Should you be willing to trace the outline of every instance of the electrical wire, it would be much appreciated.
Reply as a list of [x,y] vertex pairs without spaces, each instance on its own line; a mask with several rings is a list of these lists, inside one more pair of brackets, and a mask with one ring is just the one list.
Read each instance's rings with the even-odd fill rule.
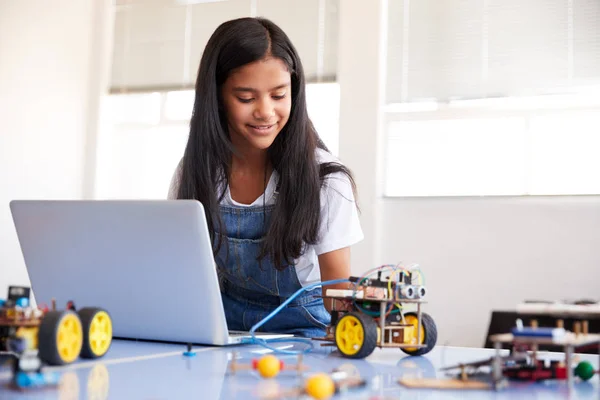
[[[405,268],[399,264],[387,264],[368,270],[353,283],[352,294],[352,301],[355,308],[364,313],[375,318],[386,318],[391,314],[400,313],[404,322],[403,308],[391,288],[392,281],[396,274],[403,274],[407,276],[416,272],[419,276],[422,285],[424,285],[424,276],[417,263],[410,269]],[[250,329],[250,333],[251,337],[241,341],[245,344],[257,344],[278,353],[294,355],[310,352],[314,347],[313,341],[309,338],[286,338],[264,339],[255,337],[255,332],[296,298],[303,292],[317,287],[340,283],[350,282],[350,279],[339,279],[322,282],[318,282],[301,288]],[[374,273],[380,274],[391,270],[392,272],[389,278],[387,290],[389,299],[395,301],[390,303],[389,307],[386,311],[383,317],[380,312],[368,310],[361,306],[357,302],[357,297],[358,287]],[[279,342],[298,342],[309,345],[306,349],[296,351],[281,349],[274,347],[270,344]]]
[[[256,330],[266,323],[303,292],[321,286],[349,282],[349,279],[337,279],[339,280],[334,280],[319,282],[303,287],[298,290],[269,314],[250,329],[251,338],[242,341],[242,343],[251,344],[257,344],[279,353],[296,355],[297,354],[310,352],[314,347],[313,341],[308,338],[287,338],[265,339],[257,338],[255,335]],[[279,349],[268,345],[275,342],[300,342],[309,345],[309,348],[299,351]]]
[[418,264],[413,264],[413,265],[410,269],[411,273],[415,273],[419,276],[420,280],[420,285],[425,285],[425,278],[423,273]]
[[[364,313],[370,316],[375,317],[381,317],[381,314],[382,313],[368,310],[359,305],[356,300],[357,288],[362,285],[363,282],[371,275],[376,272],[380,273],[397,267],[391,264],[387,264],[379,267],[374,268],[364,273],[357,281],[354,285],[353,292],[353,304],[355,308]],[[386,314],[387,314],[391,311],[387,309]]]

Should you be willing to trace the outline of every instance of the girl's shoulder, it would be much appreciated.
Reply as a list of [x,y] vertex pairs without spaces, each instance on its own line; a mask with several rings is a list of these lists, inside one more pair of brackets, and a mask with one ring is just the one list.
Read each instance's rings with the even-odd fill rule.
[[331,153],[323,149],[319,148],[317,148],[315,152],[316,160],[318,164],[329,163],[327,162],[341,163],[339,159]]
[[[337,171],[329,174],[323,178],[322,193],[328,196],[334,195],[335,196],[340,195],[346,198],[353,198],[353,188],[350,179],[347,174],[341,171]],[[336,164],[343,165],[339,158],[325,150],[318,148],[316,151],[316,159],[318,164],[332,163]]]

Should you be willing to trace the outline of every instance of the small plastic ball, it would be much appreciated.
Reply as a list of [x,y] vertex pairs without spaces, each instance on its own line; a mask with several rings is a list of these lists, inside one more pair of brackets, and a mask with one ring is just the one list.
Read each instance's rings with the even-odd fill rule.
[[273,355],[264,355],[257,363],[257,369],[260,375],[264,378],[271,378],[276,376],[279,372],[281,368],[281,364],[279,360]]
[[315,399],[320,400],[325,400],[330,398],[335,392],[335,387],[334,383],[332,379],[329,375],[323,373],[314,375],[307,379],[305,386],[305,390],[308,395]]
[[574,370],[576,376],[585,381],[586,381],[593,377],[595,373],[594,367],[593,366],[590,362],[586,361],[582,361],[576,366],[575,371]]

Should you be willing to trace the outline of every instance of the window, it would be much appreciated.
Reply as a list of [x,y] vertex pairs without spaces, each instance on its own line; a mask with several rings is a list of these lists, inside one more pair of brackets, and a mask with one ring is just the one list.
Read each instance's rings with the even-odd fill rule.
[[[98,139],[98,152],[96,198],[151,198],[162,199],[166,198],[172,175],[183,154],[189,133],[189,123],[194,101],[194,91],[186,90],[109,96],[104,106],[106,113]],[[336,83],[307,84],[307,105],[309,115],[325,144],[334,155],[338,155],[339,139],[339,87]]]
[[98,139],[96,198],[165,198],[173,172],[183,153],[189,132],[188,123],[191,112],[191,103],[188,107],[187,120],[167,117],[168,111],[173,111],[166,101],[170,93],[155,93],[124,95],[111,95],[106,100],[106,117]]
[[446,0],[400,0],[389,3],[388,17],[386,105],[383,111],[387,138],[384,196],[434,196],[600,194],[600,169],[592,150],[600,141],[600,66],[600,3],[595,0]]
[[386,176],[384,191],[385,196],[459,196],[600,194],[600,157],[596,154],[600,144],[600,94],[596,96],[564,96],[499,99],[493,102],[485,100],[440,104],[434,110],[432,104],[423,104],[423,111],[419,111],[415,102],[409,108],[386,113],[385,123],[387,128]]
[[598,152],[600,148],[600,108],[594,111],[565,112],[557,114],[550,114],[532,117],[529,122],[529,130],[531,153],[529,161],[530,181],[530,194],[600,194],[600,158]]
[[503,194],[522,194],[525,189],[525,177],[523,173],[526,155],[523,140],[526,124],[522,118],[509,117],[499,118],[448,118],[408,121],[391,121],[388,125],[389,147],[386,155],[388,176],[385,194],[392,196],[484,195]]

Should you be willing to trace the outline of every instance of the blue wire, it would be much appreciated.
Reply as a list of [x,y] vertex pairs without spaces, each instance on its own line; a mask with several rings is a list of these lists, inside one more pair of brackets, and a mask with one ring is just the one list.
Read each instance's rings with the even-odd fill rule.
[[[252,337],[242,341],[243,344],[256,344],[262,346],[275,352],[283,354],[296,355],[302,353],[307,353],[313,350],[314,346],[313,342],[309,339],[299,338],[285,338],[269,339],[267,340],[254,337]],[[268,344],[274,342],[298,342],[309,345],[307,349],[295,351],[293,350],[287,350],[274,347]]]
[[[273,351],[285,354],[293,354],[306,353],[312,350],[314,347],[313,340],[306,338],[280,338],[267,340],[258,338],[255,337],[255,331],[263,325],[278,313],[303,292],[316,287],[326,285],[349,282],[349,279],[340,279],[314,283],[301,288],[297,291],[268,315],[256,324],[250,329],[251,338],[247,340],[243,341],[243,343],[252,344],[258,344]],[[308,349],[297,351],[278,349],[268,345],[268,343],[272,343],[275,342],[301,342],[310,345]]]

